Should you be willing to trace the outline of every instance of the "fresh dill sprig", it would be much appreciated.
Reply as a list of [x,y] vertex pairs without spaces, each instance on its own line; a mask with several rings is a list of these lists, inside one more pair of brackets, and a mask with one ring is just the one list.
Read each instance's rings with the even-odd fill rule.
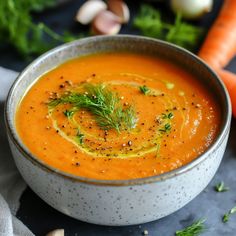
[[144,86],[140,86],[139,88],[141,92],[145,95],[147,95],[150,91],[150,90],[145,84]]
[[234,206],[234,207],[230,209],[227,213],[225,213],[222,219],[222,220],[224,223],[228,222],[229,218],[231,215],[236,213],[236,206]]
[[205,220],[206,219],[201,219],[197,221],[196,221],[192,224],[184,229],[177,231],[175,233],[176,236],[197,236],[204,232],[205,230],[206,229],[204,224]]
[[229,187],[226,187],[223,181],[219,182],[221,183],[216,184],[214,188],[216,190],[214,191],[221,192],[225,192],[229,190]]
[[193,25],[189,23],[184,22],[180,14],[177,14],[174,22],[172,23],[166,21],[162,19],[161,12],[149,5],[143,4],[138,15],[134,19],[133,23],[135,27],[139,29],[143,35],[164,40],[178,45],[188,49],[194,51],[199,44],[203,35],[203,29],[199,27]]
[[137,120],[135,108],[133,106],[129,105],[126,109],[123,110],[123,120],[124,124],[127,124],[125,125],[129,128],[127,129],[134,128],[136,126]]
[[[49,28],[44,24],[42,22],[38,23],[34,23],[31,16],[31,11],[40,11],[47,7],[55,5],[57,1],[55,0],[15,0],[2,0],[0,6],[0,41],[14,46],[20,54],[24,56],[28,56],[34,54],[39,54],[45,51],[54,46],[56,42],[65,42],[69,39],[68,35],[63,36],[56,33]],[[46,35],[47,41],[43,39]]]
[[77,111],[80,109],[85,109],[91,113],[94,117],[98,125],[102,129],[107,130],[114,129],[118,131],[134,128],[136,124],[137,120],[136,113],[134,107],[130,105],[124,108],[119,97],[115,92],[109,90],[105,85],[101,84],[95,84],[97,85],[89,84],[85,84],[84,87],[85,93],[77,93],[73,92],[69,94],[66,94],[59,98],[53,100],[48,103],[50,109],[60,104],[71,104],[73,110]]

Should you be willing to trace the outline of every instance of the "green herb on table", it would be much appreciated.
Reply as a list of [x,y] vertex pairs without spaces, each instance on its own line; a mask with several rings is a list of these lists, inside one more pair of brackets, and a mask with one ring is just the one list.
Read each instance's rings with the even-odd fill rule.
[[223,181],[219,182],[221,183],[216,184],[214,188],[216,190],[214,191],[221,192],[225,192],[229,190],[229,187],[226,187]]
[[[45,51],[53,46],[58,42],[64,42],[73,39],[67,35],[63,36],[56,33],[49,28],[43,23],[34,23],[31,16],[31,12],[36,11],[40,11],[47,7],[55,5],[57,1],[55,0],[46,0],[48,1],[40,0],[2,0],[0,6],[0,41],[9,44],[13,46],[24,56],[28,56],[34,54],[39,54]],[[46,35],[47,40],[43,40]]]
[[144,86],[140,86],[139,88],[141,93],[142,92],[145,96],[146,95],[150,92],[150,89],[145,85]]
[[204,224],[205,220],[206,219],[201,219],[197,221],[196,221],[192,224],[184,229],[177,231],[175,233],[176,236],[197,236],[204,232],[206,229]]
[[55,99],[49,102],[49,108],[52,108],[60,104],[70,104],[73,109],[77,111],[81,109],[85,109],[91,113],[95,119],[97,124],[101,129],[106,130],[114,129],[118,131],[130,129],[135,127],[137,120],[136,113],[134,107],[130,105],[125,106],[121,103],[120,98],[116,93],[108,89],[105,85],[101,84],[97,84],[95,85],[91,84],[87,84],[83,87],[84,89],[84,93],[77,93],[73,92],[68,94],[64,94],[61,98]]
[[235,206],[231,209],[225,214],[224,215],[222,219],[222,220],[224,223],[228,222],[229,218],[231,215],[236,213],[236,206]]
[[183,21],[181,15],[177,14],[174,22],[173,23],[163,20],[163,18],[160,11],[149,5],[143,4],[138,15],[134,19],[133,23],[135,27],[139,29],[143,35],[164,40],[178,45],[193,51],[198,47],[201,40],[203,36],[203,29],[199,27]]

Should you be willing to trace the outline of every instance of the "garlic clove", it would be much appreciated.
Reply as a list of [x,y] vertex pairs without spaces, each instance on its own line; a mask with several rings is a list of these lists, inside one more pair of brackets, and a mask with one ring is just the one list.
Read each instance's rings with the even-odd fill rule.
[[171,0],[170,3],[170,5],[172,9],[175,13],[181,13],[181,14],[184,18],[194,20],[192,19],[197,19],[201,17],[205,14],[211,11],[213,6],[213,0]]
[[76,20],[80,23],[84,25],[89,24],[95,17],[98,13],[102,11],[107,9],[107,7],[106,3],[101,0],[90,0],[86,2],[85,2],[79,9],[76,15]]
[[120,0],[110,0],[106,3],[108,4],[108,9],[118,16],[120,17],[121,21],[121,23],[127,23],[129,21],[130,17],[130,13],[129,9],[127,5],[124,1]]
[[112,35],[117,34],[120,30],[121,29],[120,18],[111,12],[106,10],[105,10],[103,11],[102,11],[97,15],[93,21],[92,26],[92,31],[94,34],[105,35]]
[[64,236],[64,229],[58,229],[54,230],[48,233],[46,236]]

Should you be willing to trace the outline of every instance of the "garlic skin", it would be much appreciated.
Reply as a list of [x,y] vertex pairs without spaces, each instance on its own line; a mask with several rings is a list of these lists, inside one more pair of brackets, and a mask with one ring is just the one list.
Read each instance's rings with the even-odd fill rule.
[[116,15],[111,12],[112,11],[105,10],[103,11],[101,11],[94,19],[92,23],[92,32],[97,35],[113,35],[117,34],[120,30],[121,29],[120,18]]
[[64,236],[65,234],[64,229],[57,229],[55,230],[54,230],[50,232],[47,234],[45,235],[48,236]]
[[180,12],[183,17],[183,18],[192,20],[193,19],[197,19],[201,17],[205,14],[211,11],[212,9],[213,4],[213,0],[171,0],[170,4],[172,11],[176,13]]
[[86,25],[92,22],[93,20],[99,13],[100,12],[107,9],[107,7],[106,3],[101,0],[88,0],[90,1],[86,1],[79,9],[76,15],[76,20],[80,23],[84,25]]
[[124,1],[120,0],[110,0],[107,2],[108,8],[108,9],[116,15],[120,17],[120,21],[123,25],[123,23],[128,23],[128,22],[130,18],[130,13],[129,9],[127,5]]

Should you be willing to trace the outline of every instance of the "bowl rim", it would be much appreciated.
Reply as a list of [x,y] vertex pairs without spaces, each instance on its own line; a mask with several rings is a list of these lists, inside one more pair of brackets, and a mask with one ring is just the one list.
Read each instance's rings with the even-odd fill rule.
[[[123,34],[122,35],[108,36],[94,36],[76,40],[56,47],[46,52],[31,62],[17,77],[10,89],[5,103],[4,110],[5,125],[7,131],[8,137],[14,144],[20,153],[33,164],[48,172],[48,173],[55,174],[63,178],[66,178],[74,182],[79,182],[93,185],[110,186],[126,186],[139,185],[156,182],[161,182],[187,172],[197,166],[209,156],[213,152],[218,148],[227,136],[229,132],[232,113],[232,111],[229,94],[225,86],[219,77],[203,60],[187,50],[171,43],[160,40],[142,36]],[[162,174],[141,178],[114,180],[108,180],[96,179],[74,175],[63,171],[59,169],[49,165],[32,154],[28,148],[24,145],[16,131],[14,133],[14,120],[15,114],[10,113],[11,100],[14,99],[14,92],[21,79],[29,70],[46,57],[51,56],[54,54],[71,46],[76,46],[80,44],[92,41],[111,39],[117,39],[120,38],[130,40],[141,40],[161,44],[170,47],[175,48],[175,50],[189,55],[196,61],[207,69],[214,77],[219,86],[222,91],[226,105],[225,109],[226,113],[222,122],[221,129],[214,142],[209,146],[205,152],[198,156],[190,162],[176,169]],[[29,87],[35,82],[34,80]]]

